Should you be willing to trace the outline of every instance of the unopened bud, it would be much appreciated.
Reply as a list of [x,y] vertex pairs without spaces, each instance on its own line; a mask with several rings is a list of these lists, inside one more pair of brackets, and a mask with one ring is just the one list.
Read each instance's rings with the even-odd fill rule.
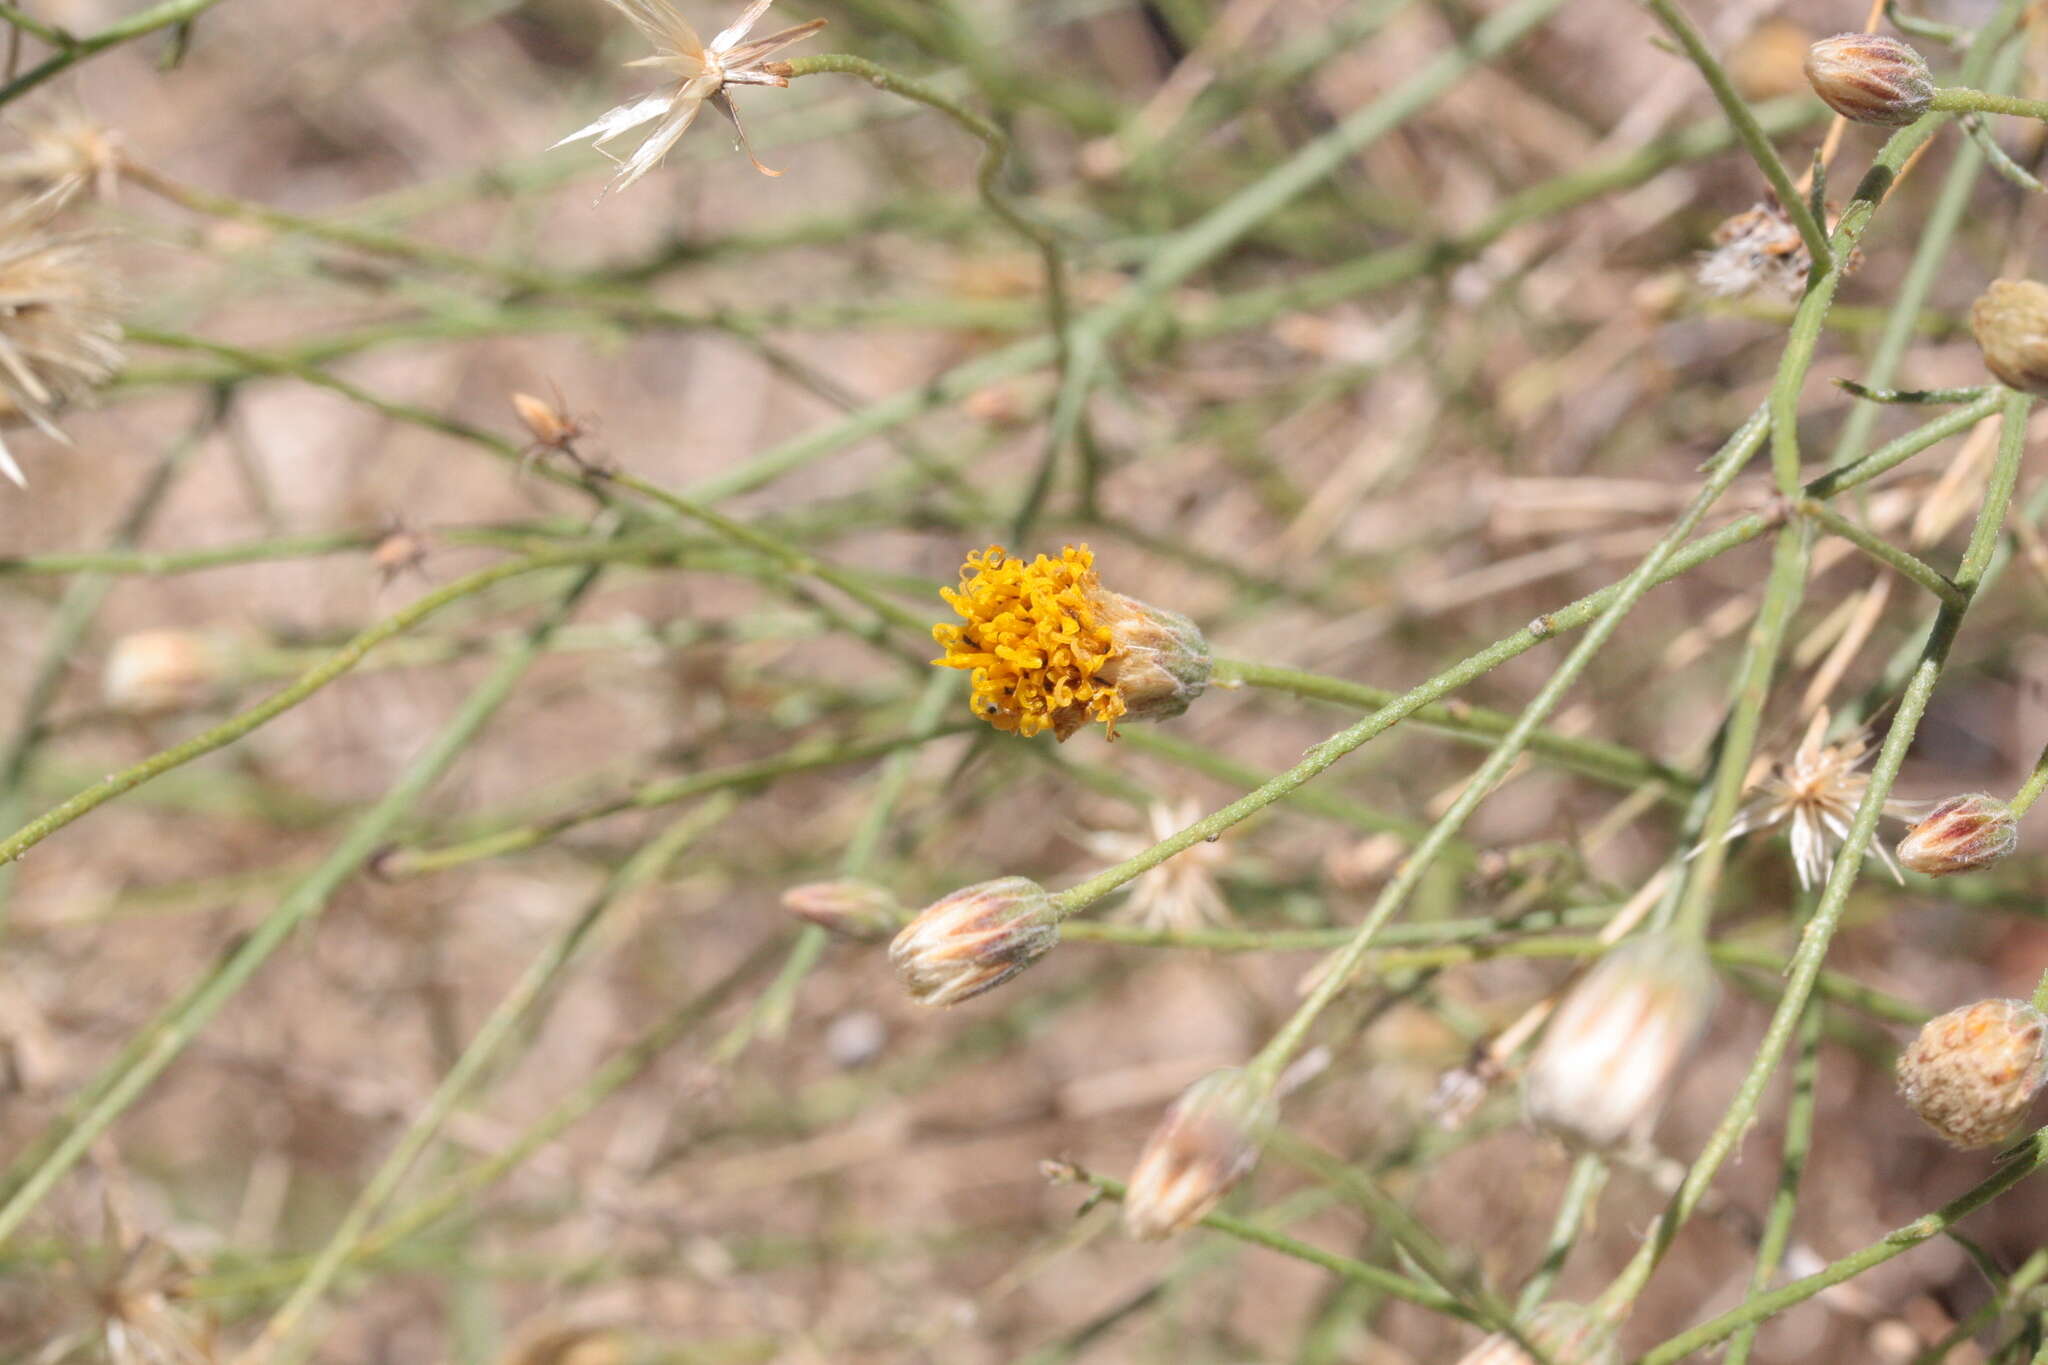
[[788,888],[781,897],[782,906],[791,913],[838,936],[862,942],[879,942],[895,933],[909,914],[889,891],[871,883],[847,880],[810,883]]
[[1989,999],[1955,1010],[1931,1020],[1897,1061],[1900,1094],[1941,1137],[1961,1149],[1999,1145],[2019,1130],[2048,1070],[2048,1018],[2028,1003],[2011,999]]
[[109,707],[133,714],[147,714],[184,709],[203,704],[218,694],[228,671],[227,651],[221,642],[198,633],[179,630],[149,630],[123,636],[114,642],[108,653],[102,677],[102,693]]
[[1577,1145],[1597,1150],[1610,1148],[1649,1128],[1664,1104],[1674,1072],[1697,1041],[1710,1015],[1716,991],[1713,973],[1702,946],[1689,936],[1652,932],[1627,940],[1610,950],[1567,995],[1544,1032],[1525,1073],[1525,1105],[1532,1121]]
[[558,405],[524,392],[514,392],[510,399],[516,415],[538,445],[553,448],[564,446],[581,434],[580,425]]
[[1047,890],[1025,877],[1011,876],[961,888],[929,906],[897,934],[890,948],[891,960],[916,1002],[934,1006],[953,1005],[996,987],[1026,969],[1054,946],[1059,936],[1059,912]]
[[1132,1236],[1148,1240],[1168,1237],[1200,1221],[1253,1166],[1277,1113],[1273,1088],[1238,1068],[1213,1072],[1195,1083],[1176,1100],[1149,1137],[1133,1171],[1124,1200],[1124,1225]]
[[2032,280],[1995,279],[1973,304],[1970,325],[1987,369],[2000,381],[2011,388],[2039,396],[2048,395],[2048,286]]
[[1912,870],[1934,877],[1982,869],[2012,853],[2017,845],[2016,820],[2008,804],[1984,793],[1955,796],[1941,802],[1900,840],[1896,852],[1899,863]]
[[1926,62],[1913,48],[1894,38],[1877,34],[1845,33],[1818,41],[1808,51],[1805,62],[1806,77],[1814,90],[1833,111],[1854,122],[1893,127],[1909,125],[1926,113],[1934,98],[1935,86]]
[[[1586,1306],[1560,1301],[1544,1305],[1519,1329],[1530,1344],[1541,1350],[1551,1365],[1620,1365],[1622,1358],[1613,1325]],[[1460,1359],[1457,1365],[1536,1365],[1532,1355],[1505,1333],[1497,1333]]]

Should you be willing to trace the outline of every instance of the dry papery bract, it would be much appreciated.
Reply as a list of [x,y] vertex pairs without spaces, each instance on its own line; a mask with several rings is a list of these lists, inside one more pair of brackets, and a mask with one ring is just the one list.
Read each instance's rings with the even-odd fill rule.
[[[121,329],[116,317],[122,293],[100,240],[81,235],[53,233],[49,223],[55,204],[47,197],[17,202],[0,213],[0,401],[0,425],[10,418],[24,418],[56,441],[69,444],[55,421],[59,408],[111,377],[122,364]],[[26,478],[4,439],[0,439],[0,473],[24,487]]]

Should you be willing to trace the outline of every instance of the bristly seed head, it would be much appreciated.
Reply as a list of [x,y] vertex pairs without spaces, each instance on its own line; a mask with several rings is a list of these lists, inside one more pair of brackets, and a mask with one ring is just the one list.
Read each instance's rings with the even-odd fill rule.
[[1123,1209],[1125,1229],[1134,1237],[1151,1241],[1173,1235],[1200,1221],[1255,1166],[1259,1151],[1276,1118],[1277,1104],[1272,1086],[1242,1069],[1228,1067],[1200,1079],[1178,1098],[1149,1137],[1127,1187]]
[[1999,1145],[2019,1131],[2048,1071],[2048,1018],[2025,1001],[1992,998],[1955,1010],[1931,1020],[1897,1060],[1900,1093],[1919,1116],[1943,1138],[1961,1149]]
[[[753,0],[737,20],[706,44],[667,0],[609,0],[653,45],[655,54],[627,64],[657,68],[676,80],[673,89],[617,107],[553,145],[558,146],[587,138],[621,168],[607,190],[628,188],[662,160],[696,118],[704,103],[711,102],[731,120],[742,147],[761,174],[780,175],[755,159],[727,87],[738,85],[788,87],[788,65],[767,60],[775,53],[818,30],[826,21],[817,19],[749,42],[747,36],[773,0]],[[663,120],[626,161],[613,157],[604,145],[623,133],[659,118]]]
[[895,936],[888,955],[915,1001],[939,1007],[956,1004],[999,986],[1026,969],[1058,943],[1060,915],[1046,889],[1025,877],[1011,876],[973,885],[952,893],[927,907]]
[[1908,869],[1933,877],[1983,869],[2013,852],[2017,844],[2017,820],[2008,804],[1982,792],[1952,797],[1941,802],[1900,840],[1896,850],[1897,860]]
[[1817,41],[1808,51],[1804,69],[1814,92],[1836,113],[1854,122],[1899,128],[1912,123],[1928,111],[1936,90],[1926,61],[1910,46],[1888,35],[1845,33]]

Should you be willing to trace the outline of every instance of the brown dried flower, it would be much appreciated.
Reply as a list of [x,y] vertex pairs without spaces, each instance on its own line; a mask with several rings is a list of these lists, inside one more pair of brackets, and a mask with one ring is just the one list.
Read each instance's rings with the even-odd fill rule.
[[1275,1118],[1277,1106],[1272,1086],[1235,1067],[1216,1071],[1196,1082],[1175,1101],[1148,1139],[1127,1186],[1123,1211],[1126,1230],[1134,1237],[1157,1240],[1184,1230],[1208,1214],[1229,1190],[1251,1170]]
[[2010,1138],[2023,1124],[2034,1097],[2048,1077],[2048,1018],[2028,1003],[2013,999],[1989,999],[1955,1010],[1931,1020],[1896,1062],[1900,1093],[1922,1119],[1949,1143],[1964,1149],[1996,1145]]
[[659,68],[678,82],[669,92],[652,95],[616,108],[553,145],[558,146],[591,137],[599,150],[619,135],[660,117],[663,121],[624,162],[612,157],[621,168],[607,190],[627,188],[659,163],[690,126],[707,100],[731,120],[742,145],[758,170],[767,175],[780,175],[754,158],[727,88],[732,85],[788,86],[788,76],[766,68],[774,53],[818,30],[826,21],[814,20],[753,41],[745,39],[773,0],[752,0],[742,15],[707,44],[666,0],[609,0],[655,47],[655,54],[628,64]]
[[1574,1144],[1594,1149],[1608,1149],[1640,1134],[1656,1118],[1669,1094],[1673,1075],[1697,1041],[1711,1011],[1717,989],[1713,972],[1700,943],[1689,936],[1654,932],[1626,940],[1610,950],[1568,994],[1549,1023],[1529,1063],[1524,1080],[1525,1104],[1531,1120]]
[[[1800,746],[1774,769],[1730,827],[1728,839],[1783,822],[1788,825],[1795,866],[1801,885],[1809,889],[1825,881],[1835,846],[1845,837],[1870,780],[1860,769],[1870,756],[1865,735],[1855,734],[1832,746],[1821,743],[1830,714],[1824,709],[1816,713]],[[1915,818],[1923,808],[1917,803],[1887,798],[1883,813],[1898,818]],[[1870,847],[1897,879],[1904,880],[1886,847],[1875,842]]]
[[1044,888],[1024,877],[1012,876],[972,885],[952,893],[929,906],[897,934],[890,948],[891,960],[917,1003],[938,1006],[953,1005],[996,987],[1027,968],[1057,944],[1059,933],[1058,909]]
[[1890,36],[1860,33],[1843,33],[1816,42],[1809,50],[1804,64],[1807,77],[1815,92],[1833,111],[1854,122],[1893,127],[1910,125],[1928,111],[1936,90],[1925,60],[1910,46]]
[[1986,366],[1997,379],[2009,387],[2039,396],[2048,396],[2048,286],[2033,280],[1997,279],[1978,298],[1972,306],[1971,327]]
[[1942,801],[1904,836],[1895,849],[1899,863],[1912,870],[1935,877],[1982,869],[2010,854],[2017,845],[2017,822],[2009,805],[1983,792],[1952,797]]
[[[1802,237],[1782,208],[1774,203],[1760,203],[1719,223],[1713,235],[1713,248],[1699,255],[1694,276],[1701,289],[1719,297],[1738,298],[1757,293],[1796,299],[1803,290],[1813,262]],[[1843,265],[1843,275],[1854,273],[1863,262],[1862,252],[1853,248]]]

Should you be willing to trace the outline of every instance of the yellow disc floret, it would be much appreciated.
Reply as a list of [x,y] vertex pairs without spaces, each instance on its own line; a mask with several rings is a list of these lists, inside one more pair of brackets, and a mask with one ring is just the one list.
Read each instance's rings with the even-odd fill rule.
[[959,590],[941,589],[943,597],[966,623],[934,626],[932,635],[945,652],[935,665],[970,670],[973,710],[997,728],[1029,737],[1049,728],[1062,740],[1090,721],[1102,721],[1111,733],[1127,706],[1108,667],[1122,651],[1108,622],[1091,552],[1085,545],[1064,547],[1058,561],[1041,554],[1031,563],[1010,556],[997,544],[969,555],[962,569]]

